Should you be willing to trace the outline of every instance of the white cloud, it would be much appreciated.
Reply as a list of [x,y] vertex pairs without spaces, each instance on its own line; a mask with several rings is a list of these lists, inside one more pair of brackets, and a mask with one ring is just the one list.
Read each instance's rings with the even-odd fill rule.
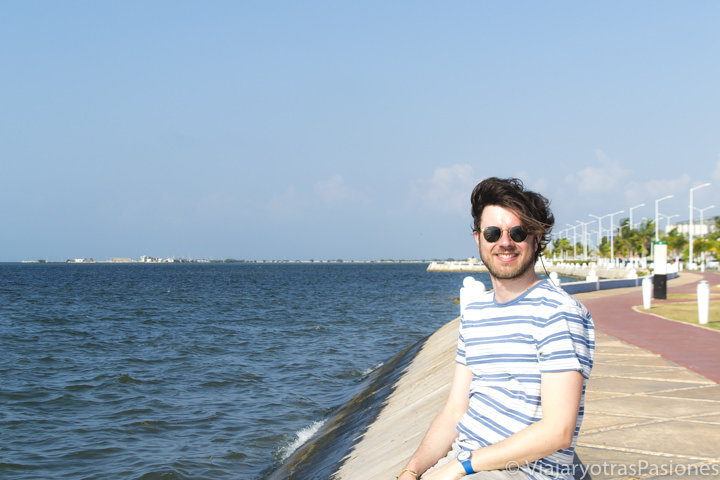
[[271,213],[298,216],[322,205],[333,205],[352,203],[366,205],[371,202],[357,191],[347,186],[341,175],[333,175],[330,179],[316,182],[313,186],[313,193],[309,193],[305,190],[299,189],[294,186],[289,186],[282,194],[271,197],[266,209]]
[[541,178],[536,178],[530,173],[526,171],[520,171],[514,176],[522,181],[526,189],[539,193],[543,195],[547,195],[551,187],[550,183],[547,179]]
[[413,183],[411,193],[411,202],[424,208],[431,208],[447,212],[460,213],[469,211],[470,195],[478,180],[471,165],[465,164],[456,164],[450,167],[440,167],[435,170],[431,178],[417,180]]
[[711,178],[716,181],[720,181],[720,159],[719,159],[714,170],[711,175]]
[[272,197],[268,205],[268,210],[272,213],[286,214],[296,215],[302,212],[308,203],[306,197],[299,192],[295,187],[291,186],[287,188],[283,194]]
[[368,199],[358,191],[351,188],[345,184],[344,178],[337,173],[327,180],[320,181],[314,184],[314,193],[316,198],[325,204],[335,205],[339,203],[347,202],[364,205],[370,204]]
[[332,203],[351,199],[353,195],[352,191],[345,185],[343,177],[340,175],[336,174],[329,179],[315,183],[314,190],[316,197],[325,203]]
[[234,196],[221,193],[213,193],[199,200],[197,204],[197,210],[200,217],[214,220],[217,219],[225,219],[234,220],[249,213],[251,209],[250,203],[247,200],[239,199]]
[[588,166],[575,174],[568,175],[565,180],[568,184],[575,184],[577,189],[583,193],[610,192],[619,185],[631,174],[631,170],[624,168],[621,162],[610,159],[605,153],[600,150],[596,150],[596,157],[601,166]]
[[628,184],[628,192],[636,193],[634,197],[626,197],[631,200],[637,198],[653,198],[658,199],[670,195],[676,195],[685,194],[690,186],[691,180],[689,174],[684,174],[676,178],[668,179],[653,179],[643,182],[633,181]]

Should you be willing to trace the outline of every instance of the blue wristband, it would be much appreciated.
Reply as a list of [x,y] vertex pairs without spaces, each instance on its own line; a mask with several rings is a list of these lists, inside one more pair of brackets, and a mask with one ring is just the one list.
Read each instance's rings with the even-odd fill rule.
[[461,464],[465,470],[466,474],[469,475],[476,473],[473,469],[471,462],[472,454],[470,451],[463,450],[457,454],[457,459]]

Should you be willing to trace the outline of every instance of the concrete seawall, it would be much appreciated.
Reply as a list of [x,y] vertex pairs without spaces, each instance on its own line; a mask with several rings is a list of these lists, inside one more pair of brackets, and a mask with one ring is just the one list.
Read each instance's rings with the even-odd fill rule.
[[430,423],[445,401],[449,392],[449,380],[453,373],[459,323],[459,317],[396,356],[379,370],[365,390],[336,412],[310,442],[294,453],[281,468],[268,477],[269,480],[374,479],[392,479],[416,449]]
[[[720,385],[704,376],[666,359],[661,355],[597,331],[595,365],[586,390],[586,417],[578,441],[579,471],[576,478],[597,480],[619,478],[660,478],[649,473],[675,468],[710,473],[703,478],[719,478],[720,472]],[[313,440],[298,451],[269,479],[356,480],[392,479],[406,463],[421,441],[430,423],[447,399],[454,366],[459,317],[397,356],[382,369],[366,389],[334,415]],[[600,291],[578,295],[579,300],[594,303],[601,316],[595,324],[603,324],[607,315],[597,302],[617,307],[617,299],[630,297],[635,304],[642,304],[642,295],[639,287]],[[720,340],[720,332],[686,326],[695,334]],[[674,281],[678,285],[698,280],[692,274]],[[624,314],[611,312],[608,318],[621,321]],[[664,320],[658,319],[657,329],[662,329]]]
[[345,457],[344,462],[333,478],[349,480],[393,478],[404,466],[419,444],[433,419],[442,407],[449,393],[450,383],[454,369],[454,359],[456,352],[459,317],[444,326],[429,337],[396,384],[379,416],[364,432],[351,452]]

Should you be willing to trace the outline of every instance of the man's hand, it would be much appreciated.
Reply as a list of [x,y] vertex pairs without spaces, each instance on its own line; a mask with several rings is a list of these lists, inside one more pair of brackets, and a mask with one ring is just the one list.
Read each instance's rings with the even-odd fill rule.
[[458,460],[453,460],[448,463],[434,470],[425,474],[422,478],[424,480],[458,480],[466,476],[465,470]]

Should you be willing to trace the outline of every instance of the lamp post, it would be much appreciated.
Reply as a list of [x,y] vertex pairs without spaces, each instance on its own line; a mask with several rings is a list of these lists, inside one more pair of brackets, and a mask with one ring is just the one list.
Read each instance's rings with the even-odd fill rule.
[[[660,217],[664,217],[666,220],[666,226],[665,230],[666,236],[669,234],[671,222],[671,219],[675,217],[679,217],[679,214],[674,215],[670,215],[658,214]],[[655,250],[654,249],[655,245],[653,245],[653,260],[654,258],[654,254]],[[655,228],[658,228],[657,224]]]
[[633,212],[632,214],[633,209],[635,209],[646,205],[644,204],[640,204],[630,208],[629,213],[630,214],[629,221],[630,228],[631,230],[634,229],[633,216]]
[[615,265],[614,248],[614,228],[613,219],[614,215],[616,215],[625,212],[623,211],[618,211],[607,215],[610,216],[610,229],[609,233],[611,241],[611,259],[613,267]]
[[[591,235],[597,233],[596,231],[592,230],[593,231],[588,231],[588,234]],[[599,249],[599,245],[596,245],[595,249],[596,251],[596,258],[597,256],[597,250]]]
[[564,230],[562,230],[552,234],[554,235],[556,243],[553,243],[553,260],[555,260],[557,254],[556,252],[557,248],[554,247],[558,246],[560,255],[560,260],[563,260],[562,239],[563,234]]
[[695,207],[694,208],[694,209],[699,211],[700,213],[700,218],[701,222],[700,229],[700,235],[703,236],[704,234],[704,222],[703,213],[704,211],[715,207],[716,206],[712,205],[702,209]]
[[667,216],[669,215],[663,215],[666,219],[666,236],[667,234],[671,223],[670,221],[672,218],[677,217],[680,215],[678,214],[674,215]]
[[658,205],[660,201],[674,197],[672,196],[674,195],[671,195],[655,200],[655,241],[658,242],[659,240],[659,226],[658,228],[659,222],[659,214]]
[[[716,207],[713,205],[701,209],[696,207],[693,207],[700,212],[700,218],[701,222],[700,229],[700,235],[703,236],[704,234],[704,220],[703,215],[704,211]],[[702,267],[704,272],[704,251],[702,251],[701,254],[701,266]]]
[[689,217],[689,267],[694,268],[693,247],[693,209],[694,211],[693,202],[693,194],[695,190],[711,185],[709,182],[704,184],[690,188],[690,194]]
[[590,216],[597,219],[598,223],[598,231],[597,250],[598,254],[597,255],[599,259],[599,250],[601,243],[602,230],[601,225],[601,220],[604,218],[609,216],[610,215],[606,215],[601,217],[590,214],[588,215]]
[[576,225],[565,224],[567,225],[567,226],[572,228],[573,230],[573,260],[576,260],[576,232],[575,227],[576,229]]
[[[560,260],[563,261],[565,260],[564,250],[563,247],[563,243],[562,241],[566,230],[561,230],[557,232],[557,236],[558,246],[560,250]],[[553,258],[555,258],[555,248],[553,251]]]
[[583,238],[583,245],[584,247],[583,260],[587,261],[587,225],[588,225],[594,222],[593,221],[587,222],[577,221],[577,223],[581,224],[583,228],[583,234],[582,232]]

